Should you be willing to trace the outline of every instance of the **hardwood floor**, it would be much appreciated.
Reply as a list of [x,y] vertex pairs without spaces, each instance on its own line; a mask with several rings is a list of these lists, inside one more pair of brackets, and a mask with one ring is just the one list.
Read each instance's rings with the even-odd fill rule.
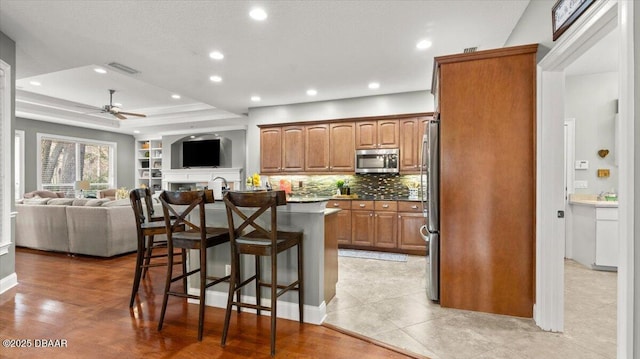
[[[133,278],[135,258],[134,254],[108,259],[70,256],[18,248],[16,252],[16,269],[19,285],[0,295],[0,339],[15,339],[30,340],[31,348],[2,347],[0,353],[1,358],[29,358],[33,357],[64,358],[98,357],[103,358],[166,358],[197,357],[226,358],[269,357],[269,317],[245,313],[233,315],[226,348],[219,346],[224,317],[224,309],[206,307],[203,342],[197,342],[198,306],[177,298],[170,298],[163,330],[159,333],[156,328],[161,305],[164,282],[164,267],[151,268],[146,278],[142,280],[138,297],[133,309],[127,308]],[[404,355],[324,327],[278,319],[276,358],[406,358]],[[57,342],[37,341],[42,340],[66,340],[66,347],[42,347],[42,343],[53,344]]]

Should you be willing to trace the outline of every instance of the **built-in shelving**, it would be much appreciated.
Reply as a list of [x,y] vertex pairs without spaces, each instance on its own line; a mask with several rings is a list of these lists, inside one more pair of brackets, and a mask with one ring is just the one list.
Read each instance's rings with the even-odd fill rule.
[[152,192],[160,191],[162,187],[162,141],[159,139],[145,139],[136,141],[136,187],[149,187]]

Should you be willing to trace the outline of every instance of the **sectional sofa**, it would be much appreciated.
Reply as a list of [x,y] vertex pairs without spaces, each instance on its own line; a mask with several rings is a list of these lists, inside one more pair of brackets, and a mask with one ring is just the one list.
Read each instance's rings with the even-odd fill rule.
[[129,200],[87,199],[57,198],[45,198],[36,197],[28,199],[24,199],[16,203],[17,214],[15,235],[16,245],[35,249],[103,257],[109,257],[137,250],[137,236],[134,215]]

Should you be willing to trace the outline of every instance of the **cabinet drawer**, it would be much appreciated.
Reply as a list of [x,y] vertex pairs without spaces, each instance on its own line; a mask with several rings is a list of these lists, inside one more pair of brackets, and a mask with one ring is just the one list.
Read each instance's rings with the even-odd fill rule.
[[397,202],[395,201],[375,201],[375,202],[374,206],[376,211],[397,211]]
[[618,219],[618,208],[596,208],[596,220],[613,220],[617,221]]
[[374,208],[374,201],[365,201],[353,200],[351,203],[351,208],[354,210],[373,210]]
[[399,201],[398,204],[398,211],[401,212],[410,212],[421,213],[422,211],[422,206],[420,202],[416,201]]
[[339,208],[345,210],[351,209],[351,200],[331,200],[327,202],[326,208]]

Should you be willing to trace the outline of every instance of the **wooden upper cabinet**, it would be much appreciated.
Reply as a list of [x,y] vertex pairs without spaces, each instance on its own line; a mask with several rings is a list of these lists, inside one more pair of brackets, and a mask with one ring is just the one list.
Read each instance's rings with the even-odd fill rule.
[[377,132],[377,121],[360,121],[355,123],[356,129],[356,145],[357,149],[373,149],[377,148],[378,143]]
[[282,161],[282,128],[278,127],[271,128],[262,128],[260,131],[260,167],[262,173],[273,173],[280,172]]
[[332,123],[329,128],[330,134],[330,170],[334,172],[355,172],[355,143],[354,130],[355,126],[354,122],[341,122],[339,123]]
[[377,120],[377,128],[378,148],[399,148],[399,120]]
[[305,126],[305,150],[304,154],[305,158],[305,171],[310,172],[328,172],[330,169],[330,132],[328,124],[319,124],[313,125]]
[[419,171],[420,159],[421,133],[422,126],[421,121],[417,118],[410,118],[408,119],[402,119],[399,124],[400,130],[399,146],[400,150],[400,172],[415,172]]
[[286,126],[282,128],[282,171],[289,172],[299,172],[304,171],[305,167],[304,161],[305,145],[305,130],[304,126]]
[[362,149],[391,148],[398,148],[399,144],[399,120],[392,120],[356,121],[356,149]]

